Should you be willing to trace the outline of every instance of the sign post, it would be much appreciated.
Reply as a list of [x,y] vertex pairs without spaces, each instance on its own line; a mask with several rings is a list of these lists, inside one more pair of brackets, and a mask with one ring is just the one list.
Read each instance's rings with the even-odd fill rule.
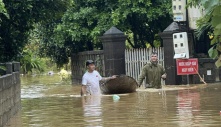
[[187,76],[187,85],[189,85],[189,73]]

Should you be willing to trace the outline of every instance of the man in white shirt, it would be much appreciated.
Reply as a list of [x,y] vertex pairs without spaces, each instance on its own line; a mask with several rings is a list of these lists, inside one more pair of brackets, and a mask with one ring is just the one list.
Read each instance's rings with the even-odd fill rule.
[[100,74],[95,69],[95,64],[93,60],[87,60],[86,63],[87,71],[83,76],[82,81],[81,96],[88,95],[99,95],[101,94],[100,90],[99,81],[102,80],[107,80],[116,78],[116,76],[114,76],[107,78],[102,78]]

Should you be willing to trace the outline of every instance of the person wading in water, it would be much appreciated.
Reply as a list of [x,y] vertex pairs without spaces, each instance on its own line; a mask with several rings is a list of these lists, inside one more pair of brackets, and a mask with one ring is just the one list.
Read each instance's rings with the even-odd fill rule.
[[99,95],[101,94],[100,89],[99,81],[101,80],[105,80],[104,81],[116,78],[116,76],[115,75],[111,77],[106,78],[102,78],[98,71],[95,70],[95,64],[93,60],[87,60],[86,63],[87,71],[83,76],[82,81],[81,96],[88,95]]
[[146,81],[145,88],[155,88],[160,89],[162,87],[161,82],[161,78],[165,80],[166,79],[166,75],[165,70],[162,65],[158,64],[158,59],[157,54],[158,53],[154,52],[151,54],[150,63],[148,63],[143,67],[140,76],[139,74],[138,82],[139,88],[146,77]]

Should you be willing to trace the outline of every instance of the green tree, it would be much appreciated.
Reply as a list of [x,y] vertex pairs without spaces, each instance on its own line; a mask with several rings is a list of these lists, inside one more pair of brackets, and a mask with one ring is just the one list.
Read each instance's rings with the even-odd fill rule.
[[146,43],[150,43],[153,48],[154,44],[153,45],[155,35],[166,28],[172,21],[172,19],[169,13],[171,10],[171,0],[135,0],[137,1],[129,0],[87,0],[83,1],[75,0],[74,7],[67,11],[63,18],[63,22],[60,27],[62,31],[66,31],[65,34],[70,36],[74,41],[81,41],[86,42],[88,49],[93,49],[91,40],[96,44],[98,35],[100,37],[102,33],[109,28],[114,25],[123,31],[127,33],[132,33],[133,37],[127,39],[131,46],[134,48],[146,47]]
[[199,28],[198,28],[197,32],[198,37],[202,36],[205,31],[212,31],[210,32],[209,33],[211,40],[212,38],[211,42],[211,46],[213,46],[209,49],[208,53],[211,58],[218,59],[216,63],[216,66],[219,67],[221,66],[221,37],[220,39],[221,31],[221,14],[220,9],[221,11],[221,4],[220,6],[221,0],[189,0],[188,2],[189,4],[194,6],[201,5],[205,10],[205,14],[202,18],[198,20],[197,24]]
[[129,0],[118,0],[118,8],[114,9],[111,16],[115,25],[118,25],[122,30],[133,34],[133,37],[127,39],[133,48],[138,48],[142,47],[144,48],[146,47],[146,43],[148,43],[153,47],[155,47],[154,43],[155,37],[155,35],[164,30],[172,21],[172,19],[169,12],[171,11],[171,0],[135,0],[137,1]]
[[[164,29],[172,20],[170,14],[169,14],[171,6],[171,0],[83,0],[44,0],[40,1],[32,0],[4,0],[0,2],[0,20],[1,18],[0,27],[0,62],[3,62],[20,59],[24,58],[23,49],[30,42],[29,37],[33,35],[38,38],[38,45],[40,48],[39,52],[41,56],[46,56],[52,58],[60,67],[63,64],[68,62],[68,57],[70,57],[71,53],[76,53],[80,51],[98,49],[102,49],[102,45],[99,38],[104,32],[112,26],[116,26],[123,31],[130,35],[127,40],[132,47],[135,48],[145,47],[148,43],[152,46],[159,46],[160,39],[156,39],[156,34]],[[33,33],[33,28],[35,32]]]
[[[9,61],[16,60],[20,57],[23,50],[23,49],[28,42],[28,38],[30,34],[30,30],[34,29],[34,25],[37,23],[46,24],[52,20],[54,20],[58,18],[59,17],[63,16],[63,14],[70,5],[71,1],[72,0],[44,0],[40,1],[32,0],[3,0],[8,16],[4,13],[0,13],[0,20],[1,18],[0,27],[0,62],[5,62]],[[1,10],[1,4],[0,6],[0,12]],[[5,12],[4,9],[3,7],[3,12]]]
[[[0,13],[4,14],[7,18],[8,16],[8,14],[6,8],[5,10],[5,5],[3,1],[1,0],[0,1]],[[1,18],[0,20],[1,22]]]
[[60,66],[64,63],[68,62],[68,57],[70,57],[72,53],[76,53],[81,51],[97,49],[102,49],[102,45],[99,39],[102,34],[112,26],[116,26],[127,34],[131,35],[133,36],[128,36],[127,40],[132,48],[138,48],[145,47],[149,43],[152,47],[159,46],[160,38],[159,40],[156,34],[165,29],[172,21],[170,13],[171,9],[171,0],[83,0],[73,0],[73,4],[64,14],[61,21],[51,23],[50,26],[42,26],[42,25],[38,28],[41,33],[40,36],[42,37],[41,52],[42,54],[53,58]]
[[72,53],[76,53],[81,51],[98,49],[102,49],[102,45],[98,38],[103,32],[113,26],[112,20],[110,18],[111,10],[110,5],[111,4],[107,5],[108,1],[98,0],[93,1],[91,0],[87,0],[83,1],[79,0],[73,0],[73,6],[66,11],[61,20],[61,22],[54,22],[50,28],[41,25],[38,29],[41,33],[40,34],[42,41],[40,50],[41,54],[52,58],[57,64],[59,68],[64,64],[68,62],[68,57],[70,57]]
[[43,60],[37,57],[33,54],[32,50],[28,49],[24,49],[22,53],[21,54],[20,62],[21,66],[21,70],[23,74],[28,74],[28,72],[31,72],[32,73],[34,69],[40,72],[43,72],[45,69],[46,64],[45,63]]

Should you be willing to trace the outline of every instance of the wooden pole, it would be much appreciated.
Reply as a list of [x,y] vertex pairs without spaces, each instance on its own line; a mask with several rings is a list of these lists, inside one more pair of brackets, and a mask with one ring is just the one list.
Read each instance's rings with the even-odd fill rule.
[[198,71],[197,71],[195,67],[193,67],[194,69],[197,73],[202,82],[207,85],[207,84],[204,80],[200,75]]

